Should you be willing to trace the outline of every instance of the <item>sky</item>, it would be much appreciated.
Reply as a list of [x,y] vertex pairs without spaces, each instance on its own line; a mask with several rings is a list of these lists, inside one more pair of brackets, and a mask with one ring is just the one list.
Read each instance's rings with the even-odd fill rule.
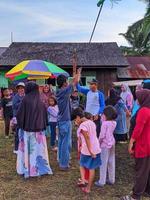
[[[11,42],[11,31],[13,34],[13,41],[16,42],[88,42],[96,19],[99,9],[97,5],[98,0],[0,0],[0,46],[9,46]],[[142,18],[145,12],[146,6],[144,3],[137,0],[122,0],[117,4],[111,5],[110,0],[106,0],[103,8],[92,42],[116,42],[120,45],[128,45],[127,41],[123,37],[118,34],[121,33],[126,33],[128,26],[132,25],[134,22]]]

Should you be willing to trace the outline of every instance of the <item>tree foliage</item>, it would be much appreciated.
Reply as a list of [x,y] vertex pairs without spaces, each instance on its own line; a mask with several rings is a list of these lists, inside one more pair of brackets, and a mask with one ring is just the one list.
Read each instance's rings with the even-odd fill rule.
[[133,25],[129,26],[127,32],[124,34],[119,34],[123,36],[124,36],[126,40],[127,40],[131,47],[121,47],[121,48],[125,54],[132,55],[145,55],[150,54],[150,0],[142,0],[147,3],[147,8],[146,13],[143,19],[140,20],[134,23]]

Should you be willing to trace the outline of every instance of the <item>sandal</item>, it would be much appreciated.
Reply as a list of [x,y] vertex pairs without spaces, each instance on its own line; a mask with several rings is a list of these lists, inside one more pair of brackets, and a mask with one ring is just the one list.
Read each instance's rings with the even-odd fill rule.
[[[80,179],[79,177],[78,182],[83,182],[81,178]],[[85,184],[88,184],[88,181],[86,180],[84,180]]]
[[87,185],[87,184],[81,181],[80,180],[77,184],[78,187],[86,187]]
[[85,194],[89,194],[91,192],[87,190],[87,187],[83,187],[82,189],[81,187],[81,191],[85,193]]
[[128,196],[125,196],[119,199],[122,200],[135,200],[137,199],[133,199],[131,196],[127,195]]

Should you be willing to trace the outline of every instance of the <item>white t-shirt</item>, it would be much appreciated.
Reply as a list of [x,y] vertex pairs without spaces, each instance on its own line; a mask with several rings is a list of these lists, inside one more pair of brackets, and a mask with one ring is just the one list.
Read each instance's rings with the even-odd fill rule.
[[88,112],[92,114],[92,115],[96,115],[99,114],[100,106],[99,96],[99,92],[98,91],[96,92],[89,91],[87,94],[86,110],[86,112]]

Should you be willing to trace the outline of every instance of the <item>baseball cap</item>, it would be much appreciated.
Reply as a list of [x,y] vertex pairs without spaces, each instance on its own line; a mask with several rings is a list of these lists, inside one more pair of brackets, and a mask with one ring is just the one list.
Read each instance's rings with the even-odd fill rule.
[[20,85],[22,87],[26,87],[25,86],[24,82],[19,82],[16,87],[17,89]]
[[98,84],[98,81],[96,79],[93,79],[87,83],[91,84]]

